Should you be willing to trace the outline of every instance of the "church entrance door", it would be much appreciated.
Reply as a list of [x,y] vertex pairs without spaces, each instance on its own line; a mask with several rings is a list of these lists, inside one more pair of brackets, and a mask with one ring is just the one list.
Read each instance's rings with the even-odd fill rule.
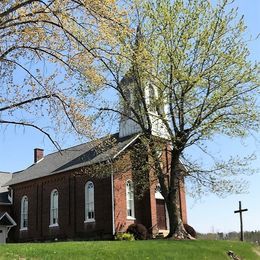
[[159,230],[165,230],[167,229],[166,218],[166,212],[164,200],[160,199],[156,199],[156,203],[157,219],[157,226]]

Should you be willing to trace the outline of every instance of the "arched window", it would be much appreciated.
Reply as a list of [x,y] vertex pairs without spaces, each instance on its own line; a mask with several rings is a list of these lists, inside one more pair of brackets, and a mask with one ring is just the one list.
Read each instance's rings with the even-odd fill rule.
[[126,183],[126,196],[127,212],[127,218],[133,218],[135,217],[134,208],[134,195],[133,182],[130,180],[129,179]]
[[89,181],[88,181],[85,186],[85,221],[94,221],[95,216],[94,207],[94,186],[93,182]]
[[21,202],[21,221],[20,228],[23,229],[27,229],[28,227],[28,200],[27,196],[23,196]]
[[50,200],[50,225],[58,225],[58,192],[55,188],[51,193]]

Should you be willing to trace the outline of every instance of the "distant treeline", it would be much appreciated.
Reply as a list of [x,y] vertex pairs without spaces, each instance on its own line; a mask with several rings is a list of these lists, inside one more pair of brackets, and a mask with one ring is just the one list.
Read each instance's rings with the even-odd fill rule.
[[[216,233],[205,233],[207,234],[201,233],[197,233],[197,235],[198,239],[217,240],[240,240],[240,232],[233,232],[225,233],[220,232]],[[244,240],[248,242],[253,242],[259,244],[260,244],[260,231],[245,231],[244,234]]]

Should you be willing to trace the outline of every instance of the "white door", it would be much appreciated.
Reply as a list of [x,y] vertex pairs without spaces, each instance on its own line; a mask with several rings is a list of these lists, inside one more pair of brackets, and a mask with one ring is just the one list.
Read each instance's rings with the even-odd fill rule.
[[6,243],[6,233],[7,231],[6,228],[7,230],[6,226],[0,226],[0,243]]

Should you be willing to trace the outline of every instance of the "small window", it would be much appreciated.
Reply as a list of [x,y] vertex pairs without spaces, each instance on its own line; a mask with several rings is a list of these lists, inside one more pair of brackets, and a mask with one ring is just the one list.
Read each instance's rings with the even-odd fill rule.
[[58,191],[56,189],[51,192],[50,203],[50,225],[58,225]]
[[130,180],[129,179],[126,183],[126,194],[127,214],[127,218],[133,218],[135,217],[134,206],[134,195],[133,182]]
[[27,196],[23,196],[21,202],[21,221],[20,228],[23,229],[27,229],[28,227],[28,200]]
[[85,188],[85,221],[87,222],[94,221],[95,219],[94,202],[94,186],[93,182],[90,181],[86,183]]

